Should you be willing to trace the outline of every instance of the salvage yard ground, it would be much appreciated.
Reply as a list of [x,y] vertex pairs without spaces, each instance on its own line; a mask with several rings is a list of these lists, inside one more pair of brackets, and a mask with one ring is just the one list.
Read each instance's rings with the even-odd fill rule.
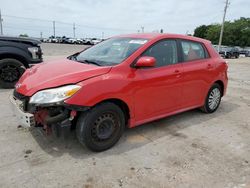
[[[197,109],[157,121],[135,128],[127,130],[119,143],[109,150],[101,153],[94,153],[81,146],[76,139],[73,133],[66,139],[59,139],[51,136],[47,137],[38,129],[29,130],[18,127],[10,107],[8,97],[12,91],[0,89],[0,187],[81,187],[85,188],[104,187],[178,187],[183,188],[187,187],[250,188],[250,73],[250,58],[229,59],[229,75],[230,79],[227,94],[223,99],[221,106],[216,113],[208,115],[202,113]],[[53,44],[42,44],[45,60],[61,58],[79,51],[85,46],[75,45]]]

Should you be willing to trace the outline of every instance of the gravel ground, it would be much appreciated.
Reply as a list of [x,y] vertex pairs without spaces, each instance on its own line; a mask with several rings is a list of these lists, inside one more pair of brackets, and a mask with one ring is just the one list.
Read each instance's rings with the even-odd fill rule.
[[[104,187],[184,187],[243,188],[250,188],[250,73],[250,58],[241,58],[236,60],[229,60],[229,85],[226,97],[224,97],[220,107],[216,113],[208,115],[202,113],[198,110],[193,110],[127,130],[117,145],[110,150],[100,153],[94,153],[81,146],[77,141],[73,132],[67,139],[59,139],[52,136],[45,136],[43,132],[38,129],[29,130],[17,127],[17,123],[13,116],[8,100],[11,90],[0,89],[0,187],[81,187],[85,188]],[[45,60],[65,57],[84,48],[85,46],[49,44],[42,44]]]

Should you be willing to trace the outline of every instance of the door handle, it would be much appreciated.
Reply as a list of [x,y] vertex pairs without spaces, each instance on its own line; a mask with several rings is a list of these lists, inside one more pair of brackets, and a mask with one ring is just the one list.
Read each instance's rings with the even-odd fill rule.
[[173,72],[175,73],[177,78],[180,78],[181,77],[180,70],[177,69]]
[[208,64],[207,67],[208,69],[212,69],[213,68],[211,64]]

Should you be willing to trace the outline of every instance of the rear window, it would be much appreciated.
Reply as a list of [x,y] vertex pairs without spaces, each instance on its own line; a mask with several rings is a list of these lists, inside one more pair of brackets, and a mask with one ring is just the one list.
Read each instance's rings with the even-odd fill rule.
[[206,59],[207,57],[205,50],[202,44],[197,42],[189,41],[181,41],[182,50],[184,61],[190,61],[202,59]]

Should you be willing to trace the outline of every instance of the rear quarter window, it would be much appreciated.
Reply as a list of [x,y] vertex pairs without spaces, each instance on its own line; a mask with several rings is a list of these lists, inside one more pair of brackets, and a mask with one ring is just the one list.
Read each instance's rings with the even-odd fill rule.
[[197,42],[189,41],[181,41],[182,53],[183,57],[183,61],[192,61],[201,59],[205,59],[208,58],[208,53],[201,43]]

